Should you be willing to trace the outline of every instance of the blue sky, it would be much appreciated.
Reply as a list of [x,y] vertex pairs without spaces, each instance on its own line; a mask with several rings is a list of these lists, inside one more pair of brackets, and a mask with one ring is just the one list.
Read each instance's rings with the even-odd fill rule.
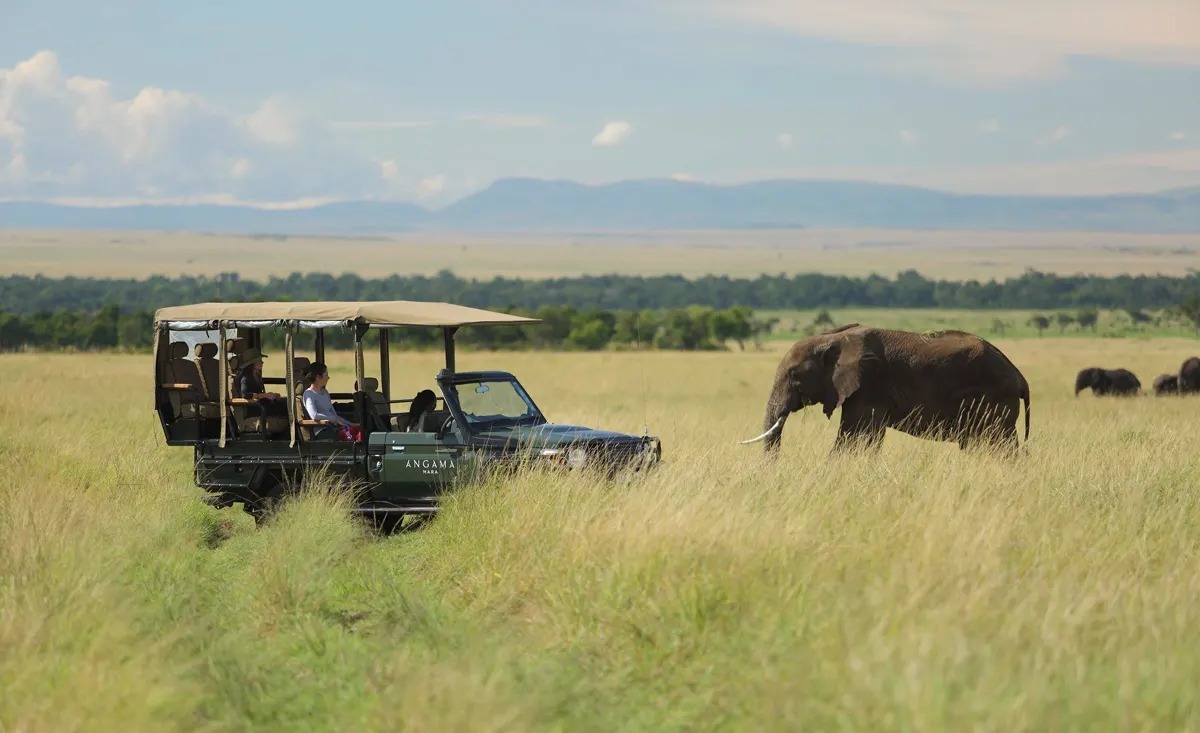
[[395,198],[439,206],[506,176],[564,177],[588,183],[670,176],[720,183],[779,177],[867,179],[979,192],[1098,193],[1200,185],[1200,3],[1188,0],[881,0],[826,4],[774,0],[439,2],[204,2],[42,0],[5,8],[0,31],[0,197],[82,201],[175,200],[303,202],[342,198]]

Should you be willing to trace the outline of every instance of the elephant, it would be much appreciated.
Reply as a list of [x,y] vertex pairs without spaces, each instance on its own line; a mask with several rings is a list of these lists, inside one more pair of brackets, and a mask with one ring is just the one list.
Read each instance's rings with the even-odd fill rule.
[[1018,442],[1016,422],[1021,401],[1025,411],[1025,438],[1028,442],[1030,419],[1030,387],[1021,372],[997,347],[973,334],[956,330],[921,333],[873,327],[853,323],[795,342],[778,364],[763,417],[764,434],[740,443],[764,442],[765,453],[774,454],[778,450],[787,416],[809,405],[821,405],[827,418],[841,407],[839,430],[830,453],[854,447],[877,450],[888,427],[925,439],[958,442],[960,450],[985,443],[1015,452]]
[[1181,365],[1178,375],[1178,389],[1180,394],[1187,394],[1200,392],[1200,357],[1193,356],[1185,360]]
[[1179,387],[1178,376],[1173,374],[1161,374],[1153,380],[1153,388],[1155,396],[1159,396],[1175,394],[1179,393]]
[[1097,396],[1113,395],[1118,396],[1131,396],[1140,394],[1141,383],[1133,373],[1126,369],[1107,369],[1099,367],[1089,367],[1079,371],[1076,377],[1074,390],[1076,398],[1083,389],[1090,387],[1093,394]]

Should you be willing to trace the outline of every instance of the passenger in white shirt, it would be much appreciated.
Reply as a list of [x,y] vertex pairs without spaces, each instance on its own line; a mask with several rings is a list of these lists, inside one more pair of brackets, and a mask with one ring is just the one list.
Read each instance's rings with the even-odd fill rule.
[[[338,415],[326,387],[330,378],[326,365],[320,362],[314,362],[308,368],[305,378],[308,385],[302,396],[303,405],[310,419],[317,420],[328,420],[338,426],[350,427],[354,424]],[[337,432],[333,426],[323,426],[314,431],[314,437],[321,438],[330,438]]]

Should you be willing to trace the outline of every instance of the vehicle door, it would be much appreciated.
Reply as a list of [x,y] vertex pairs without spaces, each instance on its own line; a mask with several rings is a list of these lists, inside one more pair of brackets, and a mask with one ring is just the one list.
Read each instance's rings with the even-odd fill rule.
[[397,432],[375,433],[370,436],[370,460],[373,473],[378,472],[379,487],[376,491],[377,498],[389,500],[405,497],[427,497],[437,495],[448,489],[458,477],[465,443],[456,431],[449,431],[443,434],[432,432]]

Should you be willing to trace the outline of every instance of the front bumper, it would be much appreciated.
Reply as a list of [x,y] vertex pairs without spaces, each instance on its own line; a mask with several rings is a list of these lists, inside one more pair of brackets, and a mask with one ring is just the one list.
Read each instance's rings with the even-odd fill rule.
[[574,470],[589,469],[605,470],[611,474],[625,470],[640,471],[650,470],[661,462],[662,448],[660,439],[656,436],[644,436],[635,441],[623,441],[619,443],[601,442],[580,443],[562,447],[544,448],[538,452],[538,457],[557,467]]

